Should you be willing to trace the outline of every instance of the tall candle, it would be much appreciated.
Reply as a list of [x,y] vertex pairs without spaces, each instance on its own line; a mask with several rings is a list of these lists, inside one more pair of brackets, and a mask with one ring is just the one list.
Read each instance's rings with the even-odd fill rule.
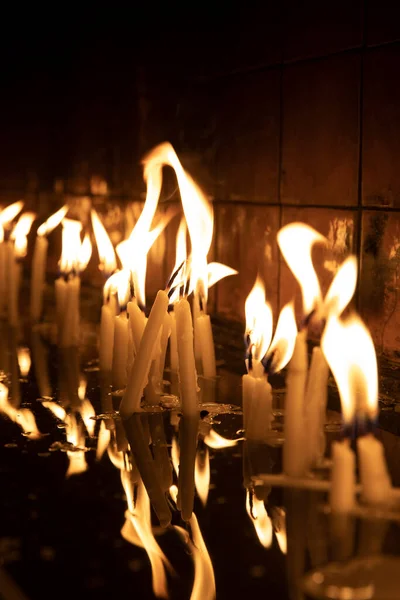
[[283,469],[286,474],[295,477],[300,477],[304,475],[306,463],[306,452],[305,443],[307,432],[305,431],[304,414],[304,404],[308,365],[306,337],[307,331],[300,331],[297,336],[293,355],[288,367],[287,386],[285,402],[285,415],[284,432],[285,438],[283,450]]
[[193,340],[193,322],[189,303],[185,297],[176,303],[174,308],[176,321],[177,344],[179,367],[179,381],[181,398],[182,412],[184,416],[188,416],[195,415],[198,411],[197,388],[197,377],[196,373]]
[[135,412],[140,411],[140,403],[148,377],[160,329],[162,326],[169,302],[168,296],[164,291],[160,290],[157,294],[144,330],[143,334],[135,359],[134,366],[130,371],[126,389],[120,405],[120,414],[125,419]]
[[327,387],[329,372],[329,368],[325,358],[320,347],[315,347],[313,350],[306,391],[305,402],[305,427],[307,432],[306,441],[308,453],[307,454],[307,467],[315,466],[323,457],[325,449],[325,440],[324,425],[326,416],[327,394]]
[[33,322],[38,322],[41,318],[43,307],[43,290],[45,281],[46,263],[48,247],[48,241],[46,237],[38,235],[36,238],[32,263],[30,310],[30,315]]
[[177,372],[178,368],[178,352],[177,348],[176,325],[176,317],[174,312],[170,312],[171,319],[171,323],[170,346],[170,368],[172,372]]
[[361,437],[357,441],[357,446],[359,458],[360,474],[362,489],[362,497],[368,504],[383,505],[390,503],[391,486],[391,482],[385,459],[383,444],[371,434]]
[[201,360],[203,372],[203,376],[209,378],[216,378],[216,367],[214,343],[211,324],[210,316],[201,312],[196,321],[196,332],[200,349]]
[[8,295],[8,320],[11,327],[16,327],[18,324],[18,302],[21,270],[21,266],[16,259],[14,251],[14,245],[12,241],[7,242],[7,267]]
[[243,410],[245,434],[246,439],[262,442],[268,438],[271,429],[272,413],[272,389],[265,376],[261,377],[255,377],[249,374],[243,376],[242,380],[243,388]]
[[127,309],[129,317],[129,325],[131,330],[134,349],[135,354],[137,354],[140,345],[144,330],[146,326],[146,318],[143,312],[139,307],[135,298],[128,302]]
[[355,492],[355,455],[349,444],[349,440],[345,440],[332,442],[332,471],[331,478],[330,501],[331,508],[333,512],[338,512],[342,513],[351,511],[354,506]]
[[103,304],[101,311],[100,336],[99,353],[99,358],[100,368],[102,372],[111,372],[113,363],[114,331],[115,325],[114,318],[115,316],[109,302]]
[[124,309],[118,316],[114,317],[114,339],[113,348],[112,371],[112,381],[114,388],[121,389],[126,386],[127,378],[128,349],[129,333],[129,326],[127,313]]

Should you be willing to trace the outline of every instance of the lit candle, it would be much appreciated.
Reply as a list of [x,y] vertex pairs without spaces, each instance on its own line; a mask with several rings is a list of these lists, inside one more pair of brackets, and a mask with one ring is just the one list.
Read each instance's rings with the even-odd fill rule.
[[148,378],[151,365],[154,355],[156,345],[159,333],[164,321],[165,315],[167,311],[169,300],[167,293],[161,290],[157,294],[144,330],[142,338],[135,358],[134,365],[131,369],[128,378],[127,386],[120,405],[120,414],[125,420],[134,413],[140,411],[140,403]]
[[355,501],[355,455],[350,446],[349,440],[345,439],[341,441],[336,441],[332,443],[332,467],[330,497],[330,505],[333,512],[344,513],[349,512],[353,509]]
[[129,328],[128,317],[126,308],[130,295],[130,276],[129,272],[123,270],[114,275],[118,277],[117,283],[118,301],[120,311],[119,315],[114,317],[114,330],[113,351],[112,374],[112,380],[113,386],[117,389],[122,389],[126,386],[127,378],[128,357],[129,337]]
[[174,308],[176,321],[176,329],[177,341],[179,382],[180,390],[182,412],[184,416],[192,416],[196,414],[198,410],[197,385],[197,377],[195,364],[193,332],[193,322],[189,303],[186,298],[182,298],[176,303]]
[[27,255],[27,238],[33,222],[36,217],[36,213],[28,212],[21,215],[11,233],[8,245],[8,302],[8,314],[9,324],[13,327],[17,327],[19,320],[19,311],[18,307],[19,301],[19,295],[22,267],[22,259]]
[[0,315],[5,317],[8,311],[9,279],[9,251],[8,236],[5,235],[11,223],[21,211],[24,205],[24,201],[19,201],[9,205],[0,212]]
[[307,468],[315,466],[320,462],[324,455],[325,449],[325,436],[324,427],[326,415],[327,397],[327,385],[329,373],[329,368],[322,351],[319,347],[314,347],[312,354],[311,363],[308,378],[305,399],[305,428],[307,432],[306,441],[308,450],[307,461]]
[[360,437],[357,441],[357,448],[359,457],[360,475],[362,490],[362,498],[367,504],[383,505],[391,503],[391,480],[386,463],[384,449],[382,443],[371,434]]
[[43,293],[46,271],[46,266],[48,247],[48,241],[47,237],[60,223],[68,211],[68,207],[64,206],[45,221],[38,229],[35,244],[32,262],[31,288],[30,305],[30,315],[33,322],[38,322],[42,316],[43,306]]

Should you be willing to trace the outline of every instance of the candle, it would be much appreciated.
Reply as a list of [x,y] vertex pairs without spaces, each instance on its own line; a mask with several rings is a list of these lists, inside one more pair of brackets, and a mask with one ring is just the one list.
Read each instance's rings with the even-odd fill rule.
[[371,434],[362,437],[357,440],[357,446],[359,458],[360,476],[362,488],[362,498],[367,504],[382,505],[391,503],[391,482],[385,459],[383,444]]
[[175,305],[176,328],[177,340],[179,379],[181,402],[182,412],[184,416],[191,416],[196,414],[198,410],[197,387],[197,377],[195,365],[195,361],[193,341],[193,325],[191,312],[189,303],[186,298],[182,298]]
[[50,217],[38,228],[37,233],[32,262],[31,280],[30,313],[32,322],[38,322],[41,318],[43,307],[43,292],[45,280],[48,245],[47,235],[57,227],[68,211],[68,207],[64,206]]
[[129,317],[129,324],[131,332],[134,350],[134,353],[137,354],[141,341],[146,324],[147,320],[144,313],[139,307],[135,297],[128,303],[127,309]]
[[181,511],[182,519],[187,522],[192,517],[195,489],[195,468],[197,441],[199,418],[199,414],[195,413],[189,416],[183,416],[180,421],[179,428],[180,462],[179,466],[177,508]]
[[126,309],[122,313],[114,318],[114,340],[113,349],[112,372],[113,376],[112,380],[113,386],[117,389],[121,389],[126,386],[127,378],[128,347],[129,324]]
[[27,255],[27,238],[33,222],[36,217],[36,213],[28,212],[21,215],[11,233],[8,245],[8,312],[8,316],[9,322],[12,327],[16,327],[19,321],[18,310],[20,285],[22,268],[22,264],[21,260]]
[[305,445],[307,432],[305,431],[304,414],[304,410],[305,392],[308,368],[307,348],[306,339],[307,332],[303,330],[298,333],[292,358],[289,363],[287,379],[287,386],[285,402],[285,413],[284,432],[285,438],[283,450],[283,469],[286,474],[295,477],[300,477],[304,474],[306,465],[305,456],[306,452]]
[[123,418],[126,419],[135,412],[140,411],[140,403],[148,377],[160,329],[163,323],[169,302],[168,296],[165,292],[160,290],[157,294],[144,330],[142,338],[135,359],[134,365],[131,369],[128,378],[127,386],[120,405],[120,413]]
[[329,368],[321,348],[315,347],[313,350],[307,384],[305,400],[305,427],[307,432],[306,441],[308,451],[307,454],[307,467],[312,467],[317,465],[319,461],[323,458],[325,450],[325,437],[324,426],[326,414],[327,396],[327,385],[329,373]]
[[101,311],[100,336],[99,353],[99,361],[101,372],[111,372],[112,368],[113,360],[114,336],[114,322],[115,314],[109,302],[103,304]]
[[330,504],[333,512],[344,513],[351,511],[354,507],[355,493],[355,455],[349,444],[349,440],[345,439],[341,441],[336,441],[332,443],[332,467],[330,495]]
[[250,374],[243,376],[242,380],[243,386],[243,408],[244,424],[246,439],[262,442],[267,440],[271,430],[272,414],[272,389],[265,376],[261,377],[255,377]]
[[176,325],[176,316],[174,312],[170,312],[171,319],[171,323],[170,346],[170,367],[171,371],[176,373],[178,369],[178,352],[177,348]]
[[210,316],[201,311],[196,320],[196,332],[198,341],[200,348],[201,359],[203,374],[204,377],[211,378],[216,378],[216,369],[215,352]]

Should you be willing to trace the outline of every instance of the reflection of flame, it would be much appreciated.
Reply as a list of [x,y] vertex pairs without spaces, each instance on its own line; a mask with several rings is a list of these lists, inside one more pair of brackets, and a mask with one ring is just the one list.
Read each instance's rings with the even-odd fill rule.
[[105,228],[96,211],[92,208],[91,214],[93,229],[96,241],[100,263],[100,269],[103,270],[106,276],[110,275],[117,269],[116,255],[111,241]]
[[85,376],[83,375],[80,376],[80,377],[78,389],[78,396],[81,401],[85,400],[87,385],[87,380]]
[[335,318],[328,319],[321,341],[321,346],[338,386],[341,400],[344,421],[349,424],[352,420],[357,406],[357,398],[360,399],[361,408],[366,411],[371,419],[375,419],[378,411],[378,379],[376,355],[372,338],[368,330],[362,321],[356,314],[345,321],[341,321]]
[[195,465],[195,484],[198,495],[204,507],[206,506],[208,497],[210,482],[210,465],[209,452],[207,447],[205,447],[203,452],[197,451]]
[[14,248],[15,254],[17,258],[22,258],[26,256],[27,250],[27,237],[30,231],[32,224],[36,217],[36,214],[32,212],[22,214],[15,226],[10,236],[13,241],[14,239]]
[[317,243],[327,245],[327,239],[309,226],[302,223],[291,223],[280,230],[277,236],[279,247],[290,269],[297,280],[302,290],[304,311],[307,316],[312,312],[312,310],[319,307],[321,303],[321,293],[319,281],[312,262],[311,252],[314,245]]
[[209,433],[204,437],[204,441],[210,448],[217,449],[221,449],[235,446],[239,440],[231,440],[224,437],[219,434],[214,430],[210,429]]
[[66,414],[65,422],[66,426],[66,440],[74,447],[72,450],[66,451],[69,459],[69,464],[66,476],[67,477],[85,472],[87,470],[87,466],[85,454],[85,437],[82,426],[78,422],[74,413]]
[[268,357],[273,355],[270,371],[273,372],[278,372],[284,368],[291,358],[294,350],[297,332],[297,327],[292,303],[289,303],[283,307],[280,313],[274,336],[267,354]]
[[121,471],[125,469],[125,464],[126,464],[124,452],[118,451],[117,446],[115,441],[112,441],[107,448],[107,453],[110,460],[113,465]]
[[260,542],[265,548],[269,548],[272,544],[273,532],[272,523],[265,508],[264,502],[260,500],[253,493],[252,502],[252,506],[250,502],[250,492],[247,488],[246,493],[246,510],[253,523],[255,529]]
[[[139,480],[137,488],[136,504],[133,506],[133,499],[129,503],[130,508],[125,514],[126,521],[121,531],[122,535],[128,542],[142,546],[145,550],[151,562],[153,591],[156,597],[168,598],[168,594],[166,573],[166,569],[173,573],[172,566],[156,541],[152,531],[150,507],[150,501],[142,480]],[[127,491],[127,475],[123,479],[125,491]],[[131,494],[127,494],[127,498],[132,497]],[[139,537],[140,543],[137,544]]]
[[8,224],[14,220],[16,216],[20,213],[24,205],[24,201],[17,201],[3,209],[0,213],[0,224],[4,226]]
[[27,435],[32,439],[38,439],[41,435],[37,427],[34,415],[30,410],[25,408],[19,409],[14,408],[8,401],[8,389],[4,384],[0,383],[0,411],[9,417],[10,420],[19,425],[26,435]]
[[247,297],[245,304],[246,326],[246,333],[250,339],[252,355],[255,360],[260,361],[265,356],[272,337],[272,313],[271,306],[265,301],[265,289],[261,280],[258,276],[251,291]]
[[286,521],[286,514],[284,509],[280,507],[274,507],[272,510],[272,518],[274,533],[281,551],[283,554],[287,554],[287,544]]
[[55,402],[49,401],[44,401],[43,400],[42,405],[53,413],[56,417],[57,418],[62,421],[65,421],[66,415],[65,409]]
[[111,436],[110,431],[106,426],[104,421],[102,419],[100,426],[98,437],[97,447],[96,452],[96,460],[100,461],[105,452],[109,445]]
[[19,369],[22,377],[27,377],[31,366],[31,358],[30,351],[28,347],[19,347],[17,353]]
[[46,236],[50,233],[60,224],[62,220],[65,216],[68,211],[68,206],[64,206],[52,215],[42,224],[41,224],[37,230],[37,236]]
[[[95,428],[95,421],[94,419],[95,415],[95,411],[90,401],[85,397],[81,402],[78,409],[87,431],[91,437],[93,437]],[[82,386],[82,381],[81,384]]]
[[179,446],[176,437],[173,437],[172,440],[171,455],[171,459],[174,470],[177,476],[179,475],[179,464],[180,460],[179,451]]

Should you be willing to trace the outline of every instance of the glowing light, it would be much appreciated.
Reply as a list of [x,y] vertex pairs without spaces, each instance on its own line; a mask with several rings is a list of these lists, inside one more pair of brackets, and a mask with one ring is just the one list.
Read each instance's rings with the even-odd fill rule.
[[245,304],[246,326],[246,333],[250,339],[252,355],[255,360],[261,361],[268,349],[272,335],[272,324],[273,322],[271,306],[265,301],[265,289],[261,280],[258,276],[251,292],[247,297]]
[[24,434],[32,439],[37,439],[41,437],[41,434],[37,427],[35,418],[32,412],[26,408],[21,408],[17,409],[9,403],[8,396],[8,389],[4,384],[0,383],[0,412],[4,413],[9,419],[18,425],[24,432]]
[[260,542],[265,548],[269,548],[272,544],[273,532],[272,522],[265,508],[264,502],[260,500],[253,494],[252,501],[252,506],[250,502],[250,494],[249,490],[246,490],[246,509],[248,514],[252,521]]
[[9,205],[0,212],[0,223],[2,226],[7,225],[12,222],[21,211],[24,205],[24,201],[18,201],[10,205]]
[[52,215],[43,223],[39,227],[37,230],[37,236],[46,236],[54,230],[61,222],[67,213],[68,211],[68,207],[69,206],[65,205]]
[[14,242],[14,246],[15,256],[18,258],[22,258],[26,256],[27,252],[27,237],[30,231],[33,222],[36,218],[36,214],[32,212],[28,212],[21,215],[12,232],[10,237]]
[[100,269],[103,270],[107,277],[111,275],[117,268],[117,264],[115,252],[112,243],[104,226],[96,211],[92,208],[91,215],[92,223],[98,252],[100,261]]
[[31,364],[31,358],[30,351],[28,347],[19,347],[17,353],[18,363],[20,372],[22,377],[27,377],[30,370]]

